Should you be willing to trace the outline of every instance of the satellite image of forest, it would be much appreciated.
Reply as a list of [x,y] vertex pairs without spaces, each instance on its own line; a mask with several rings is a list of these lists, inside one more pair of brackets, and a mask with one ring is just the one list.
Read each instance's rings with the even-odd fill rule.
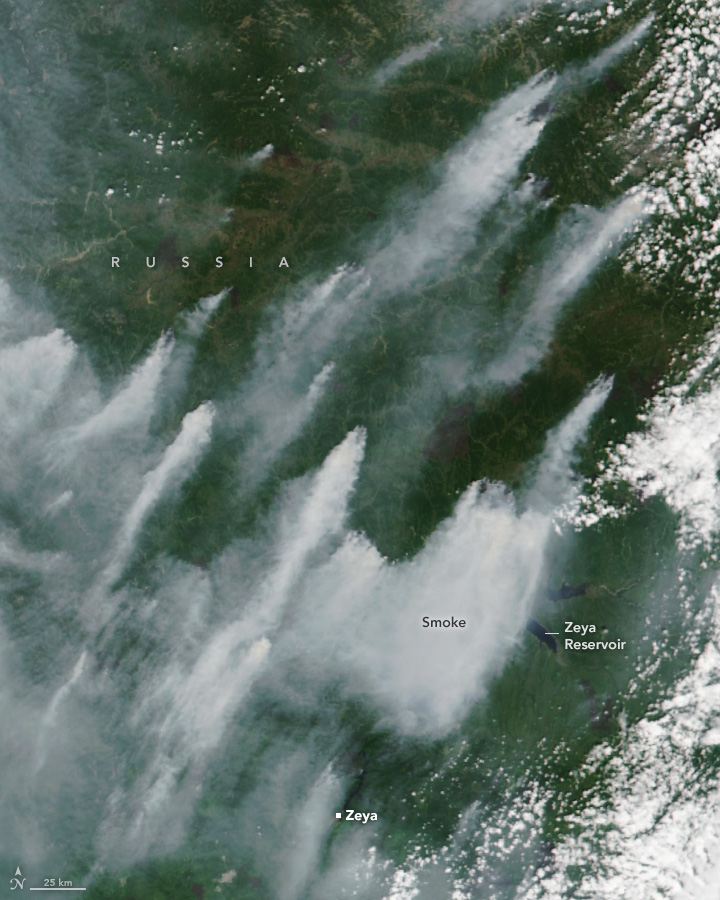
[[720,4],[707,0],[542,0],[0,0],[0,854],[3,898],[60,892],[107,900],[719,900],[720,884]]

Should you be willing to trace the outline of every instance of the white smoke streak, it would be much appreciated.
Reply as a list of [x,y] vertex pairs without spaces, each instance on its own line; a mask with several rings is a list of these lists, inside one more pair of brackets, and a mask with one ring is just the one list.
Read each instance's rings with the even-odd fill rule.
[[[536,145],[548,114],[541,109],[557,89],[571,89],[572,76],[562,80],[542,73],[490,108],[474,131],[449,152],[439,168],[439,185],[418,203],[404,226],[391,228],[383,246],[376,246],[359,268],[342,267],[298,302],[287,303],[268,332],[259,339],[251,379],[240,404],[240,415],[258,435],[253,444],[254,470],[263,471],[258,453],[265,444],[267,464],[298,431],[302,421],[282,436],[275,423],[293,419],[293,409],[307,390],[309,373],[326,364],[333,343],[348,333],[383,300],[403,293],[445,271],[474,246],[476,226],[483,216],[502,199],[528,152]],[[548,280],[546,296],[535,307],[519,340],[526,339],[520,356],[526,366],[536,363],[547,343],[557,309],[581,284],[609,250],[609,244],[640,215],[637,200],[629,199],[615,207],[598,235],[579,250],[588,254],[588,261],[566,260],[559,276]],[[593,77],[624,53],[648,31],[652,21],[651,16],[589,63],[582,71]],[[498,362],[490,378],[497,380],[513,377],[509,363]],[[277,432],[278,441],[268,441],[265,433]],[[468,368],[455,379],[470,380]]]
[[[490,108],[474,131],[447,154],[439,169],[439,185],[418,203],[405,225],[390,231],[384,246],[377,247],[366,258],[361,269],[341,269],[279,320],[263,344],[275,348],[279,381],[292,383],[299,375],[298,348],[313,354],[314,365],[322,364],[332,342],[342,335],[345,339],[355,316],[369,314],[380,300],[399,294],[446,271],[474,246],[477,222],[502,199],[529,151],[535,146],[542,132],[548,112],[542,108],[557,89],[567,90],[566,80],[541,73]],[[587,64],[596,73],[625,51],[651,24],[646,21]],[[573,276],[577,282],[580,274],[567,270],[567,285],[559,283],[560,290],[571,291]],[[618,208],[618,218],[632,206]],[[607,235],[598,237],[600,245]],[[599,253],[592,244],[589,250]],[[284,350],[277,354],[278,344]]]
[[[552,512],[531,508],[519,513],[511,496],[499,485],[472,485],[458,503],[453,517],[439,528],[414,560],[390,566],[366,539],[353,534],[322,564],[322,549],[327,539],[342,529],[364,448],[364,432],[356,430],[334,449],[312,481],[298,510],[292,502],[281,517],[271,568],[242,617],[205,641],[191,668],[176,657],[152,691],[146,693],[135,715],[135,728],[150,721],[157,745],[151,761],[129,797],[115,796],[104,830],[104,847],[136,858],[157,842],[158,822],[185,819],[193,806],[188,792],[177,787],[177,775],[191,765],[195,776],[184,782],[197,786],[211,751],[219,745],[229,722],[264,669],[276,645],[281,649],[279,660],[293,658],[296,653],[325,677],[341,681],[354,693],[370,694],[402,732],[441,734],[452,726],[478,697],[511,650],[531,603],[543,568],[545,545],[552,528]],[[606,398],[610,385],[604,382],[595,386],[548,440],[548,447],[540,462],[536,484],[545,503],[550,496],[562,501],[570,488],[570,465],[575,445]],[[465,618],[469,626],[453,634],[423,630],[422,616]],[[292,597],[295,613],[288,628],[286,611]]]
[[206,326],[208,321],[212,315],[218,308],[231,289],[227,288],[222,291],[214,295],[210,295],[203,298],[198,302],[194,310],[184,314],[183,318],[188,334],[193,337],[197,337],[202,333]]
[[[369,314],[381,298],[406,290],[421,279],[429,279],[474,245],[474,228],[481,216],[500,200],[524,158],[536,142],[545,124],[531,113],[551,92],[555,79],[543,76],[531,80],[491,109],[474,132],[451,151],[441,168],[439,186],[419,203],[408,225],[395,233],[369,255],[362,267],[342,267],[298,303],[288,303],[276,318],[270,330],[259,339],[251,378],[239,404],[239,418],[260,434],[254,447],[258,448],[267,442],[266,464],[297,433],[301,420],[283,436],[276,423],[295,418],[294,410],[308,389],[309,372],[326,365],[330,346],[341,337],[346,338],[356,317]],[[280,439],[268,441],[266,435],[274,430]]]
[[[275,565],[259,589],[257,597],[247,615],[219,633],[203,653],[184,686],[175,708],[184,710],[183,717],[191,710],[195,742],[203,742],[203,749],[217,744],[226,721],[229,705],[237,703],[249,685],[249,680],[235,668],[235,657],[240,646],[263,647],[263,657],[270,646],[265,635],[274,634],[281,622],[284,609],[291,596],[291,589],[301,574],[312,551],[325,539],[340,530],[346,516],[348,499],[356,481],[364,450],[365,433],[357,428],[337,447],[331,452],[315,478],[296,518],[291,509],[280,523]],[[217,683],[224,684],[224,691],[210,703],[210,695]]]
[[71,690],[81,677],[84,671],[87,658],[87,650],[83,649],[74,667],[70,677],[55,693],[44,715],[37,733],[35,775],[44,766],[47,759],[49,749],[49,738],[55,725],[59,711]]
[[172,486],[176,486],[189,477],[204,449],[210,441],[212,423],[216,410],[211,402],[205,402],[184,417],[179,434],[165,452],[158,466],[144,476],[142,489],[125,517],[109,561],[90,596],[96,599],[98,591],[102,592],[110,588],[121,575],[134,550],[138,535],[150,513],[160,499]]
[[250,432],[247,450],[244,455],[242,475],[246,486],[251,485],[265,474],[267,467],[277,455],[299,432],[314,410],[329,382],[334,366],[324,358],[331,339],[328,332],[333,314],[333,305],[337,302],[336,289],[347,287],[346,301],[351,304],[360,296],[366,286],[361,270],[343,266],[322,283],[314,288],[299,305],[287,304],[278,315],[269,331],[258,338],[251,374],[231,417],[234,425],[247,428]]
[[249,158],[249,163],[254,166],[271,157],[274,152],[274,146],[272,143],[268,143]]
[[74,667],[71,676],[65,684],[57,691],[52,700],[46,714],[48,723],[50,723],[55,719],[58,709],[62,703],[63,699],[71,688],[78,680],[83,673],[88,651],[83,650]]
[[[400,472],[414,473],[422,463],[424,448],[433,451],[433,442],[442,447],[444,423],[437,420],[444,405],[470,388],[486,392],[495,385],[512,385],[538,365],[548,350],[559,314],[603,262],[620,250],[623,237],[637,225],[645,211],[643,193],[629,194],[603,211],[586,208],[570,213],[560,225],[538,280],[531,270],[516,290],[524,308],[528,294],[533,298],[524,313],[515,307],[502,319],[488,321],[475,312],[476,327],[468,327],[468,317],[464,309],[460,317],[449,313],[441,319],[434,338],[444,349],[422,359],[422,366],[403,398],[402,407],[388,415],[390,426],[370,451],[367,463],[375,481],[382,482],[387,460],[392,458],[394,477]],[[492,348],[486,351],[484,360],[480,355],[476,343],[481,329],[493,335]],[[437,438],[428,443],[433,427],[437,428]]]
[[0,566],[4,566],[39,573],[57,575],[58,567],[63,559],[63,554],[58,552],[38,551],[31,552],[24,549],[13,533],[2,533],[0,537]]
[[46,335],[28,338],[21,343],[0,351],[0,431],[11,437],[17,437],[36,425],[43,413],[47,411],[57,396],[77,355],[77,348],[73,341],[59,328]]
[[557,428],[549,432],[546,448],[541,458],[533,488],[529,496],[530,502],[538,506],[545,502],[549,508],[556,508],[567,498],[570,472],[568,466],[580,435],[586,434],[592,420],[605,403],[610,394],[613,384],[613,378],[600,377],[595,383],[578,405]]
[[272,382],[265,382],[259,387],[253,399],[256,409],[265,411],[262,416],[256,414],[257,430],[243,454],[243,475],[246,481],[255,482],[264,472],[267,461],[276,457],[278,452],[299,434],[304,424],[308,421],[324,393],[335,367],[333,362],[326,364],[313,380],[304,396],[299,397],[291,408],[281,407],[277,404],[276,384]]
[[45,506],[45,515],[52,516],[68,504],[73,498],[73,490],[66,490]]
[[[590,222],[580,227],[580,237],[576,236],[552,258],[546,266],[534,299],[507,350],[491,364],[479,378],[479,382],[513,384],[542,359],[549,345],[557,317],[564,304],[575,295],[598,266],[612,252],[617,252],[619,238],[634,226],[643,214],[644,198],[642,194],[632,194],[602,213],[586,212]],[[592,230],[590,236],[585,235],[589,226]]]
[[[456,686],[444,672],[434,691],[423,697],[411,681],[411,668],[420,664],[406,632],[382,633],[374,614],[391,602],[390,625],[405,625],[449,595],[447,588],[457,584],[460,609],[474,616],[478,588],[497,576],[511,593],[506,614],[522,614],[541,565],[549,514],[532,508],[520,513],[501,488],[473,486],[462,498],[452,519],[440,528],[417,559],[393,568],[361,537],[348,537],[340,550],[330,553],[343,525],[362,456],[363,434],[356,432],[331,454],[300,507],[292,506],[278,528],[273,564],[236,621],[213,630],[196,655],[174,657],[137,713],[138,736],[155,753],[128,795],[116,790],[102,840],[106,859],[132,858],[181,841],[208,760],[223,738],[229,723],[279,648],[288,658],[297,646],[318,671],[334,661],[333,648],[326,649],[328,622],[336,621],[345,641],[330,677],[345,679],[349,690],[380,699],[394,725],[410,731],[439,733],[475,698],[513,640],[509,620],[499,613],[494,594],[484,593],[483,621],[498,625],[498,639],[479,669],[474,661]],[[279,412],[269,427],[270,439],[259,442],[259,456],[276,454],[309,416],[329,377],[328,349],[358,314],[368,314],[379,299],[436,274],[473,245],[472,228],[506,190],[542,126],[531,114],[549,86],[535,81],[492,110],[475,134],[448,158],[437,190],[420,203],[407,227],[391,235],[387,245],[371,254],[364,270],[349,269],[295,309],[295,342],[281,329],[281,353],[269,340],[249,392],[248,411],[258,413],[267,394],[257,386],[268,371],[275,373]],[[0,389],[0,417],[12,435],[22,433],[50,409],[76,355],[74,344],[59,331],[0,353],[0,373],[7,388]],[[182,430],[157,465],[148,472],[122,524],[91,599],[112,588],[129,563],[143,527],[159,500],[188,477],[211,436],[212,405],[205,404],[184,418]],[[115,433],[156,404],[162,374],[146,360],[104,409],[78,427],[85,437]],[[103,503],[113,490],[134,496],[135,482],[116,476],[109,485],[77,491],[97,512],[89,525],[101,532],[110,516]],[[84,650],[68,681],[55,693],[46,714],[50,723],[59,720],[58,711],[86,671]],[[223,295],[215,296],[186,318],[188,334],[196,336]],[[489,559],[474,560],[486,542],[514,573],[500,572]],[[311,796],[306,810],[316,816],[329,795],[319,786],[317,805]],[[305,852],[317,855],[322,828],[308,836]],[[450,661],[451,643],[444,650],[450,676],[471,644]],[[338,588],[333,595],[313,594],[312,587],[327,587],[335,576]],[[52,497],[74,499],[75,493],[52,484]],[[298,855],[292,863],[301,883],[308,870]],[[310,614],[300,628],[292,618],[295,606]],[[293,427],[285,428],[299,399],[306,398]],[[360,591],[354,585],[355,572],[342,562],[359,563]],[[340,603],[345,592],[358,603],[344,611]],[[147,455],[138,453],[137,472],[148,468]],[[518,537],[519,561],[507,548]],[[380,648],[399,654],[388,663]],[[30,358],[32,373],[17,377]],[[140,405],[131,407],[131,383]],[[432,574],[436,565],[446,584]]]
[[[585,82],[596,79],[622,56],[639,44],[648,34],[655,19],[655,14],[651,13],[643,19],[626,34],[600,53],[578,71],[577,77],[580,81]],[[571,74],[570,79],[571,85],[573,81]]]
[[[289,642],[315,648],[356,689],[369,691],[401,730],[413,733],[443,734],[461,718],[505,660],[525,619],[543,568],[545,545],[552,528],[552,511],[571,491],[571,463],[575,445],[585,436],[591,420],[607,399],[611,382],[598,383],[548,439],[526,510],[519,512],[511,495],[502,486],[473,484],[458,501],[453,517],[438,528],[414,560],[389,565],[365,538],[352,534],[323,568],[308,576],[303,594],[305,614]],[[467,626],[450,631],[423,628],[422,617],[465,619]]]
[[159,385],[170,358],[174,341],[172,335],[166,333],[161,336],[148,356],[131,374],[124,385],[117,391],[104,408],[70,432],[72,439],[79,441],[111,437],[116,433],[142,424],[146,426],[155,407]]
[[277,879],[279,883],[277,889],[278,900],[294,900],[304,896],[314,874],[324,841],[334,820],[333,809],[341,799],[340,793],[341,787],[339,781],[329,765],[312,786],[299,810],[299,820],[307,823],[299,836],[293,835],[288,842],[292,848]]
[[532,5],[530,0],[450,0],[445,7],[449,19],[457,25],[465,25],[469,23],[484,25],[497,18],[511,16]]
[[435,40],[430,40],[418,45],[409,48],[394,59],[383,64],[376,72],[374,78],[377,83],[383,84],[395,76],[410,65],[423,60],[439,49],[442,43],[442,38]]
[[482,215],[499,201],[518,172],[522,160],[537,142],[546,122],[533,112],[551,93],[557,78],[540,74],[495,105],[484,117],[479,127],[451,151],[443,165],[442,179],[437,189],[421,202],[412,223],[397,234],[367,262],[366,267],[373,282],[379,282],[380,290],[391,292],[407,288],[420,277],[430,275],[432,267],[444,262],[454,255],[468,252],[475,240],[473,229]]
[[[290,506],[280,521],[276,561],[244,616],[220,630],[206,641],[198,658],[188,671],[181,659],[174,659],[153,691],[148,692],[136,714],[135,725],[151,720],[157,748],[145,773],[140,777],[130,799],[116,794],[104,828],[103,847],[109,855],[124,854],[131,858],[141,856],[157,842],[160,823],[167,821],[170,805],[173,820],[183,826],[192,809],[192,800],[185,795],[175,796],[178,774],[192,764],[194,775],[190,780],[194,785],[201,778],[209,753],[217,747],[233,714],[244,700],[267,661],[287,605],[313,551],[342,527],[364,450],[365,434],[358,428],[332,451],[313,480],[299,511]],[[168,833],[161,840],[172,842]]]

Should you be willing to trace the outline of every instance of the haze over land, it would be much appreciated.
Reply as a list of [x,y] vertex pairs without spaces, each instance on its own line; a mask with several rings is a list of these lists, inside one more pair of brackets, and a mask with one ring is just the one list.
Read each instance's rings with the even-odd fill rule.
[[596,897],[705,898],[717,880],[711,857],[717,843],[716,728],[718,470],[717,183],[715,10],[694,0],[652,10],[647,4],[363,3],[75,5],[25,0],[2,14],[0,146],[6,215],[0,224],[0,426],[5,450],[0,468],[0,710],[0,857],[33,888],[52,875],[97,898],[282,900]]

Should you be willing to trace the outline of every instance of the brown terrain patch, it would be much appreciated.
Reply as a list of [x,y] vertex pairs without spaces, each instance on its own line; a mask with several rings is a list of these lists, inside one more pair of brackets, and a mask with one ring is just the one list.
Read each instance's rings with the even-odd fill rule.
[[436,427],[426,444],[423,454],[426,459],[447,463],[453,459],[467,454],[470,449],[470,438],[468,428],[468,422],[474,410],[474,405],[470,402],[457,405],[448,410]]

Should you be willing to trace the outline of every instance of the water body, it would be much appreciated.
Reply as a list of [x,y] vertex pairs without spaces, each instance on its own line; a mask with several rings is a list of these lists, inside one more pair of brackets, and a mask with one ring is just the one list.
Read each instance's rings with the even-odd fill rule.
[[644,4],[454,2],[321,4],[67,3],[25,1],[0,8],[0,150],[4,215],[0,220],[0,860],[7,886],[81,888],[89,898],[457,900],[559,900],[566,897],[710,898],[718,885],[718,545],[720,502],[717,174],[718,11],[699,0],[674,0],[661,10]]

